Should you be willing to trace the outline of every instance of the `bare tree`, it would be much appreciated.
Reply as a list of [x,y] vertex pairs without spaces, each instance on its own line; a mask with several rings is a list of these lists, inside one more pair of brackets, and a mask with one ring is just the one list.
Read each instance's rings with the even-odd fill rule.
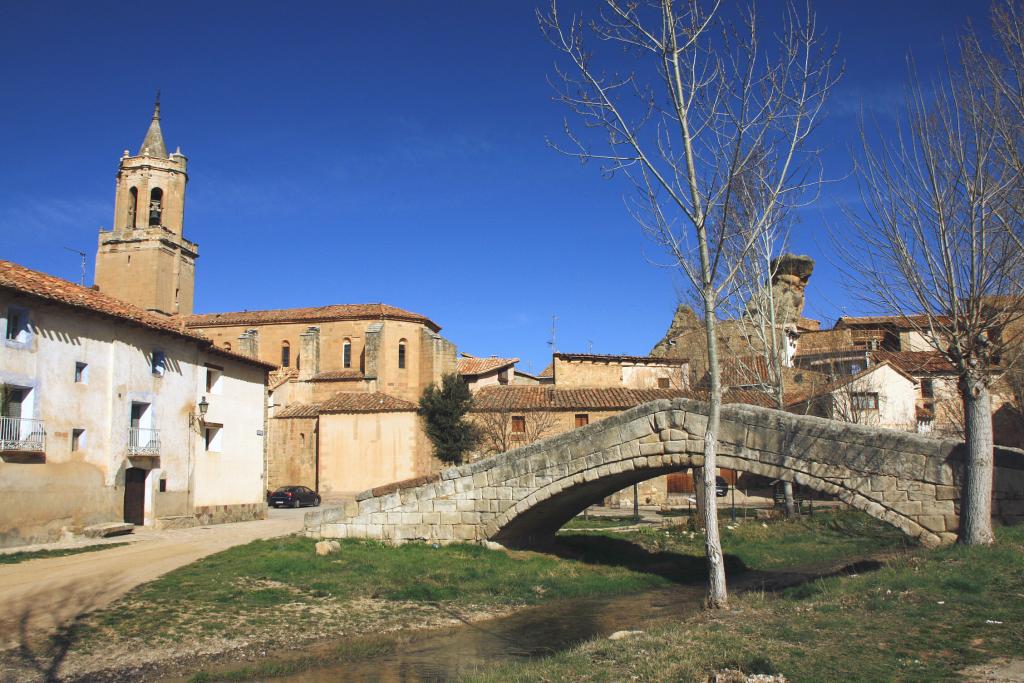
[[[705,549],[709,567],[707,606],[724,609],[727,597],[714,487],[715,458],[722,400],[716,322],[720,298],[735,277],[739,266],[726,255],[743,255],[767,227],[805,199],[820,179],[816,154],[807,144],[836,75],[831,71],[835,47],[822,44],[813,13],[786,6],[783,26],[766,46],[760,39],[758,16],[753,5],[737,10],[735,18],[727,17],[721,0],[646,0],[642,1],[604,0],[601,11],[590,22],[578,17],[564,23],[553,0],[548,14],[537,13],[542,30],[560,54],[555,83],[557,97],[583,126],[579,131],[565,125],[569,148],[552,146],[583,161],[597,160],[607,176],[622,174],[636,191],[629,204],[633,217],[664,250],[702,303],[710,381],[709,415],[704,441],[704,467],[713,475],[701,477],[697,493],[706,534]],[[589,41],[608,48],[599,56],[613,60],[627,52],[632,68],[624,72],[601,64]],[[741,208],[736,201],[736,189],[756,177],[756,203]]]
[[964,406],[967,457],[962,487],[959,541],[966,544],[988,544],[994,541],[991,524],[991,494],[993,471],[993,439],[990,390],[1000,371],[999,365],[1020,346],[1005,332],[1020,314],[1021,278],[1024,260],[1021,244],[1021,167],[1008,162],[1008,136],[1021,140],[1021,118],[1012,123],[1003,116],[1009,99],[978,73],[979,56],[962,44],[960,63],[950,65],[942,78],[925,88],[912,70],[906,102],[893,131],[887,134],[862,126],[858,171],[863,209],[847,211],[855,233],[836,241],[853,279],[851,291],[874,306],[905,317],[955,366]]
[[558,413],[549,411],[528,411],[514,410],[506,406],[476,410],[471,415],[479,428],[481,437],[480,445],[485,454],[498,454],[529,444],[554,434],[558,425]]

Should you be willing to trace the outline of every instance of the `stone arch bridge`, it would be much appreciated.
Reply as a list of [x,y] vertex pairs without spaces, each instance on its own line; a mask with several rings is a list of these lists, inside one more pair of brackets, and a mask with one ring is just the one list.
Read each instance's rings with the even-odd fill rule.
[[[636,482],[703,464],[703,439],[709,406],[701,401],[680,399],[654,401],[582,428],[470,464],[450,468],[435,475],[399,482],[363,492],[343,507],[318,509],[305,515],[306,535],[319,538],[369,538],[399,543],[414,540],[445,543],[494,541],[509,546],[524,546],[546,539],[587,506]],[[954,541],[958,523],[958,494],[964,444],[893,430],[862,426],[746,405],[722,406],[718,466],[790,481],[833,496],[931,546]],[[1024,452],[997,448],[994,512],[1004,518],[1020,519],[1024,512]]]

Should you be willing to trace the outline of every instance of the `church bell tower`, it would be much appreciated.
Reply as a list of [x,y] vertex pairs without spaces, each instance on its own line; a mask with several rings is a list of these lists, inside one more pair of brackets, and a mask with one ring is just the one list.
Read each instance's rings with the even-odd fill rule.
[[100,230],[94,282],[100,291],[147,310],[167,315],[187,315],[193,312],[195,261],[198,256],[198,246],[183,237],[184,206],[187,177],[187,159],[179,150],[168,155],[160,125],[160,105],[158,94],[149,128],[138,152],[134,157],[127,149],[121,157],[117,176],[113,227],[111,231]]

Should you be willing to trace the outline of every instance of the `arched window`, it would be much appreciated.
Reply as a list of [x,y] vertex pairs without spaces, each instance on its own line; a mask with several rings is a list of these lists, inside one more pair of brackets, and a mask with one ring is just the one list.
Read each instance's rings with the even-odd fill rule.
[[283,341],[281,349],[281,367],[290,367],[290,343],[287,341]]
[[138,202],[138,191],[136,187],[131,187],[129,191],[129,205],[127,208],[127,217],[126,226],[130,229],[136,229],[136,218]]
[[161,225],[162,211],[162,199],[163,193],[160,188],[153,188],[150,198],[149,207],[149,226],[157,226]]
[[230,351],[232,350],[232,346],[230,342],[225,342],[224,345],[224,349],[228,351]]
[[398,350],[398,366],[400,370],[406,368],[406,340],[403,339],[399,341]]
[[351,342],[349,339],[345,339],[343,343],[343,368],[351,368]]

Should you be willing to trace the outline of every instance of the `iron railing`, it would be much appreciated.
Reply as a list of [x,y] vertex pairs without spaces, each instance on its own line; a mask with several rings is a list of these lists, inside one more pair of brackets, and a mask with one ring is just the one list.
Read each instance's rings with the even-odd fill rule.
[[159,429],[129,428],[129,455],[160,455]]
[[43,421],[37,419],[0,416],[0,451],[45,451],[45,431]]

